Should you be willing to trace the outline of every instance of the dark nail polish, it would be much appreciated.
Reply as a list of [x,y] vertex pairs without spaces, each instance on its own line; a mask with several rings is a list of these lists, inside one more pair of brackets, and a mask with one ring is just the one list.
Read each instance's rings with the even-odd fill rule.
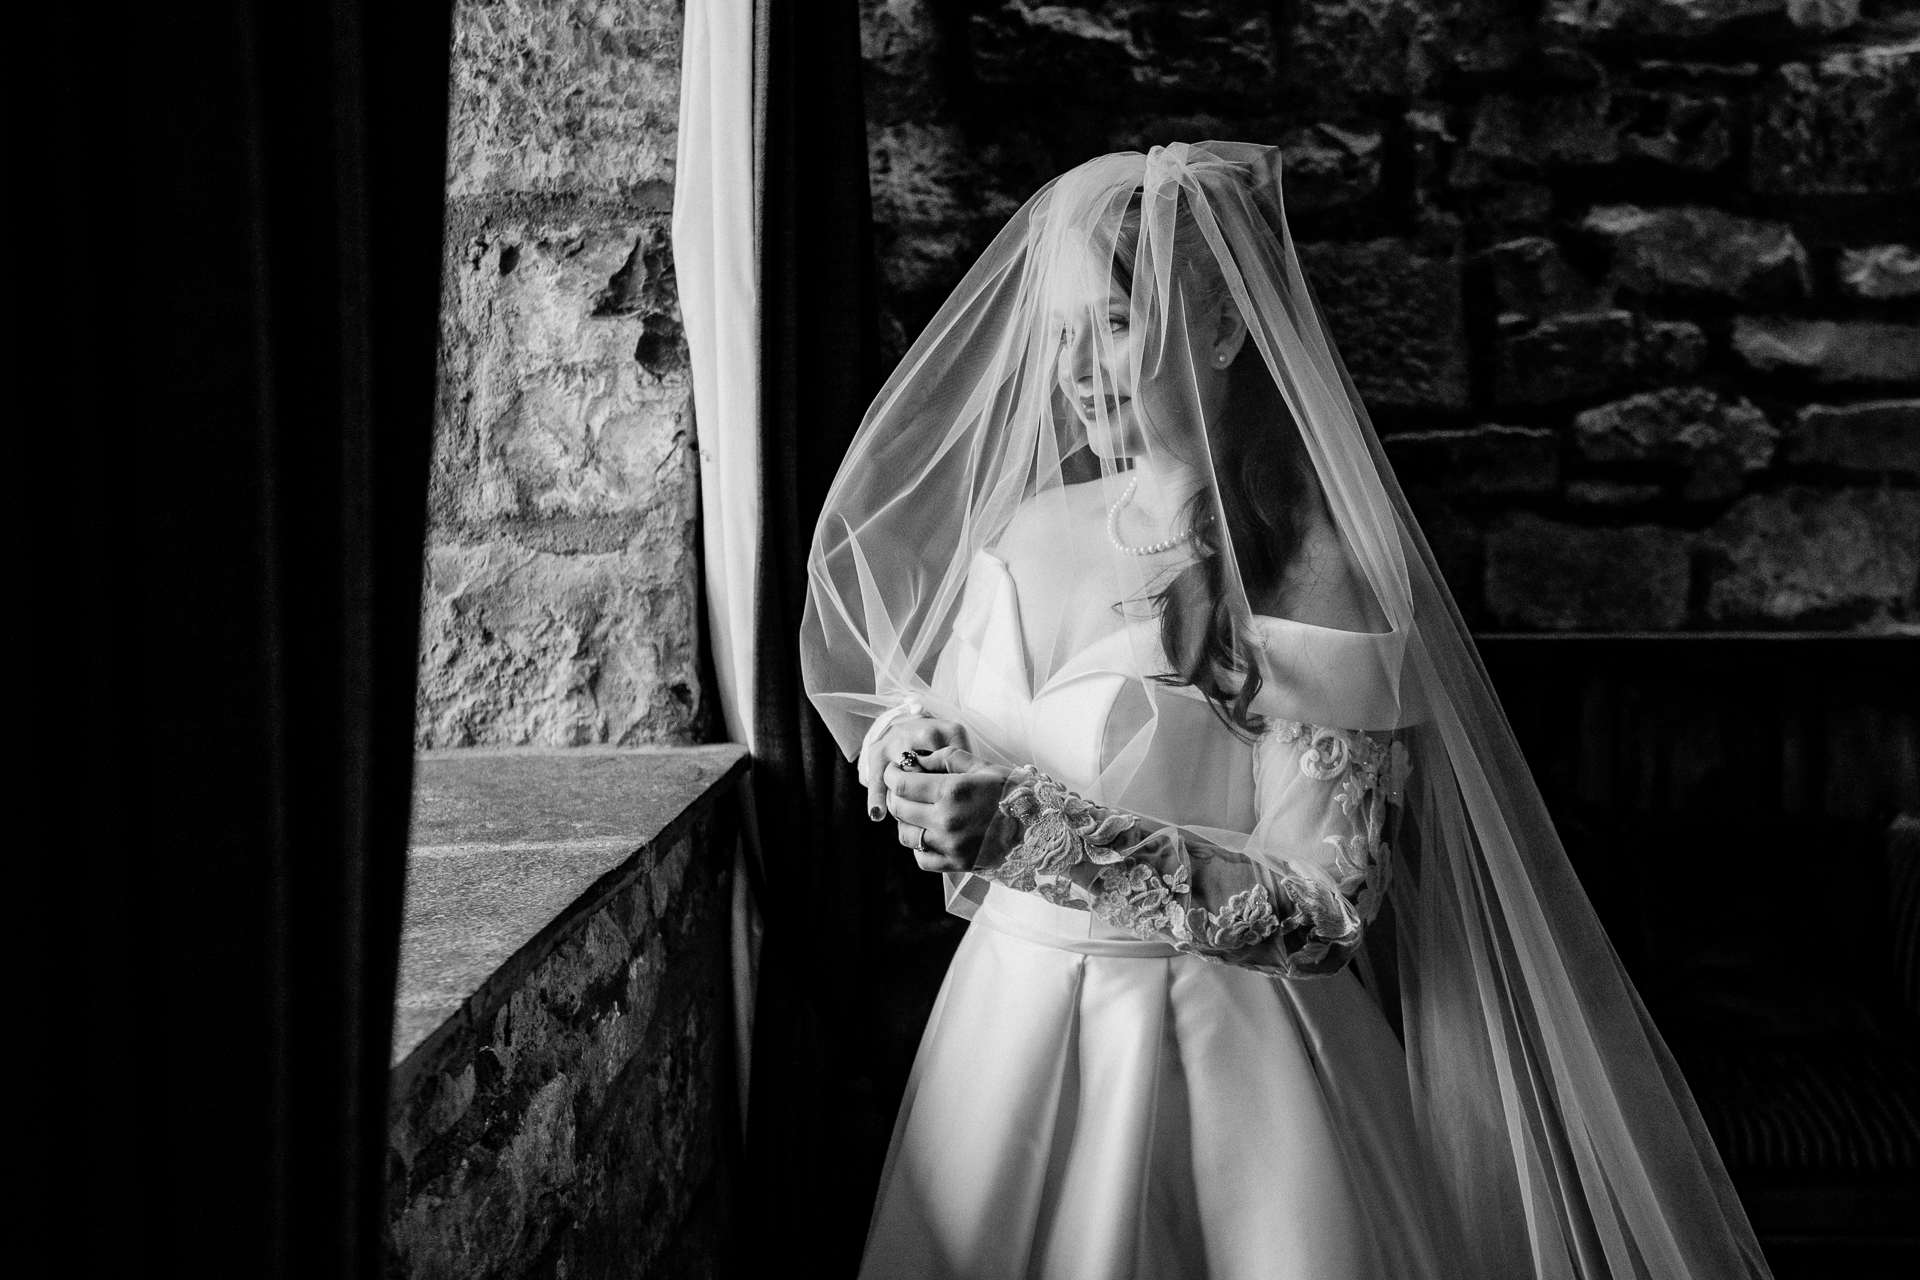
[[884,816],[884,810],[878,807],[870,807],[869,814],[871,820],[877,822],[881,820]]

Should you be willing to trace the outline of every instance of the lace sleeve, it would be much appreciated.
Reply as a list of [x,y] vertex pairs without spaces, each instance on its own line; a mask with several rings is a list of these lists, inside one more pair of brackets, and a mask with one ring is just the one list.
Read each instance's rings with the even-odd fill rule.
[[1390,876],[1389,822],[1406,769],[1406,750],[1389,736],[1277,721],[1268,730],[1303,784],[1315,787],[1317,844],[1265,845],[1257,838],[1244,853],[1228,850],[1191,832],[1093,804],[1030,765],[1013,771],[976,873],[1016,891],[1035,893],[1058,905],[1084,910],[1139,937],[1160,940],[1205,959],[1295,978],[1335,973],[1350,959],[1379,907]]

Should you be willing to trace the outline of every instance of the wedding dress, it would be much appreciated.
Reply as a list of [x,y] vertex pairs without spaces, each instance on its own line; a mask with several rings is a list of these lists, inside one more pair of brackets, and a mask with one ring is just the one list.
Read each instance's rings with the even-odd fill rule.
[[807,692],[850,758],[920,716],[962,725],[972,754],[1010,772],[972,873],[949,876],[949,908],[971,919],[924,1034],[875,1204],[863,1277],[1376,1277],[1565,1280],[1767,1277],[1768,1270],[1684,1082],[1591,913],[1463,626],[1322,323],[1287,230],[1274,149],[1208,142],[1102,157],[1053,180],[1016,215],[916,342],[873,405],[837,477],[815,536],[801,646]]
[[[941,990],[906,1092],[874,1213],[863,1277],[1188,1277],[1337,1280],[1444,1277],[1398,1040],[1350,968],[1325,978],[1278,981],[1247,969],[1214,964],[998,882],[987,887]],[[1393,763],[1387,735],[1289,724],[1248,745],[1226,731],[1198,700],[1171,692],[1166,714],[1194,717],[1179,761],[1150,760],[1145,769],[1171,786],[1157,812],[1214,819],[1246,812],[1269,847],[1331,864],[1325,839],[1363,836]],[[1070,659],[1037,691],[1027,687],[1019,593],[1004,563],[981,551],[933,688],[964,701],[966,719],[1070,788],[1094,789],[1104,723],[1132,680],[1130,634],[1116,630]],[[1358,635],[1265,618],[1260,621],[1315,657],[1329,684],[1310,693],[1327,718],[1343,726],[1378,723],[1376,680],[1395,636]]]

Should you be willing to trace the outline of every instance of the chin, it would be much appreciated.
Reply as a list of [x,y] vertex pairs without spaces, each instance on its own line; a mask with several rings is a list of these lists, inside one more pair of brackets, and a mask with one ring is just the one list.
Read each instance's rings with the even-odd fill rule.
[[1108,423],[1110,425],[1086,424],[1086,444],[1095,455],[1110,461],[1119,461],[1132,458],[1143,450],[1137,431],[1128,424],[1122,425]]

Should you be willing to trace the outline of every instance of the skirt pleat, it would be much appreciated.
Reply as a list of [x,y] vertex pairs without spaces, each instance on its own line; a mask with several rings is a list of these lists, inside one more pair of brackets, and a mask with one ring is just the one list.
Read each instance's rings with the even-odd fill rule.
[[[1298,983],[1120,944],[1047,940],[1027,926],[1010,933],[983,910],[956,953],[920,1046],[877,1197],[861,1274],[869,1280],[1149,1280],[1424,1280],[1441,1275],[1430,1208],[1425,1202],[1399,1044],[1364,989],[1347,973]],[[1035,902],[1022,911],[1061,911]]]

